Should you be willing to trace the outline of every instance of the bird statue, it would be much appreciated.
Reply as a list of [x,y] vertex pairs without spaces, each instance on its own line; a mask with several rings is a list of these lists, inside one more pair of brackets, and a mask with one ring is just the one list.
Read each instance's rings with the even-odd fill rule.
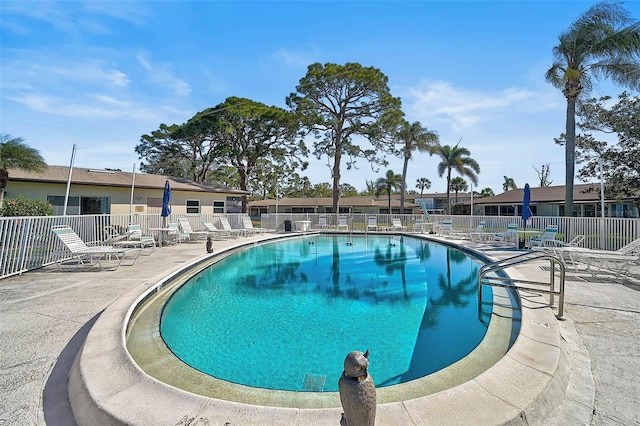
[[369,349],[364,353],[357,351],[352,351],[346,357],[344,363],[344,370],[340,378],[338,383],[340,398],[343,409],[342,418],[340,422],[342,426],[374,426],[376,410],[376,394],[375,385],[372,377],[368,373],[369,359]]

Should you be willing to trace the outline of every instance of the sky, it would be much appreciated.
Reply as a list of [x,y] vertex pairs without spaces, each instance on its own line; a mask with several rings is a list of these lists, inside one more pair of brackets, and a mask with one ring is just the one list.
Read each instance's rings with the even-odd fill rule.
[[[380,69],[387,77],[391,94],[401,98],[406,120],[418,122],[439,134],[440,144],[465,146],[481,167],[477,189],[488,188],[500,194],[505,176],[513,178],[518,187],[540,185],[537,169],[548,163],[552,185],[564,185],[564,149],[553,142],[564,131],[566,102],[561,92],[543,78],[552,61],[552,52],[560,34],[595,1],[313,1],[7,1],[0,1],[0,133],[22,138],[52,165],[69,166],[75,143],[75,167],[139,170],[141,160],[134,151],[142,136],[158,129],[161,124],[182,124],[199,112],[223,102],[231,95],[285,108],[285,101],[312,63],[358,63]],[[428,192],[446,192],[446,176],[437,176],[438,157],[416,152],[408,168],[407,189],[416,189],[416,179],[426,177],[433,183]],[[374,171],[365,160],[358,160],[358,170],[342,170],[342,181],[362,191],[368,181],[381,177],[389,170],[402,173],[402,160],[388,157],[389,165]],[[332,181],[327,161],[310,156],[310,168],[300,174],[308,177],[313,184]],[[618,95],[623,89],[604,81],[595,83],[591,96]],[[640,19],[640,1],[624,3],[634,19]]]

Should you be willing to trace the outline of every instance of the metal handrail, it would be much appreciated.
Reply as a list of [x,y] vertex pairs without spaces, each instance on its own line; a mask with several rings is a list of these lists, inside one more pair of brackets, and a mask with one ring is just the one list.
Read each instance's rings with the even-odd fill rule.
[[[563,319],[564,292],[565,278],[565,265],[559,258],[548,253],[539,251],[533,251],[496,261],[482,266],[479,271],[478,276],[478,309],[481,310],[482,302],[482,289],[484,285],[530,291],[532,292],[549,294],[549,305],[554,306],[554,295],[558,295],[558,314],[555,316],[559,319]],[[530,262],[541,260],[549,260],[549,281],[535,281],[515,279],[507,276],[501,276],[497,274],[499,272],[511,267]],[[559,269],[559,283],[558,288],[556,291],[556,265]],[[527,285],[538,285],[549,286],[548,290],[537,287],[531,287]],[[493,276],[487,276],[491,273],[497,273]]]

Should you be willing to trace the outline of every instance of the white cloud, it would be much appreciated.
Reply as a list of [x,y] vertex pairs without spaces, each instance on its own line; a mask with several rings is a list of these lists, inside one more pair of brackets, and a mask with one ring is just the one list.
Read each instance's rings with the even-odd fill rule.
[[147,71],[151,80],[156,83],[167,87],[175,93],[182,96],[187,96],[191,91],[189,84],[174,76],[172,72],[170,71],[171,65],[167,64],[153,64],[140,53],[136,57],[138,61]]
[[456,87],[447,82],[436,81],[434,82],[423,82],[416,86],[404,89],[403,101],[408,114],[426,123],[445,125],[455,131],[460,132],[472,126],[476,126],[483,122],[495,119],[497,115],[511,112],[515,109],[522,111],[546,109],[555,106],[555,102],[547,98],[548,93],[538,93],[530,90],[518,88],[509,88],[496,92],[482,92]]
[[300,67],[307,67],[310,63],[315,62],[311,59],[317,55],[314,48],[309,51],[280,48],[272,54],[272,56],[276,61],[285,65],[289,67],[299,68]]

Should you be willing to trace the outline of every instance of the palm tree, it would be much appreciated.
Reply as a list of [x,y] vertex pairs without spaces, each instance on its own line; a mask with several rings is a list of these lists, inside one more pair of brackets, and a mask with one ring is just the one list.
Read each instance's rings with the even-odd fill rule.
[[455,193],[455,202],[457,205],[458,201],[458,192],[460,191],[464,191],[468,190],[468,186],[466,182],[463,178],[458,176],[458,177],[453,178],[451,181],[451,188]]
[[495,195],[492,189],[488,187],[483,189],[482,189],[479,195],[481,196],[479,197],[488,197],[493,196]]
[[404,213],[404,208],[406,188],[406,179],[408,163],[411,158],[414,151],[423,152],[427,152],[433,156],[435,146],[438,144],[439,140],[437,133],[433,132],[422,126],[420,122],[415,122],[410,125],[408,121],[403,121],[400,126],[395,136],[398,142],[402,144],[400,151],[403,157],[403,166],[401,186],[401,213]]
[[503,191],[506,192],[511,189],[517,189],[517,186],[513,178],[507,177],[508,176],[503,176],[505,181],[504,180],[503,187]]
[[451,173],[454,170],[463,177],[468,177],[474,185],[477,185],[477,175],[480,171],[480,167],[476,161],[469,157],[470,151],[463,147],[459,147],[459,143],[452,147],[448,145],[436,147],[436,153],[440,156],[442,160],[438,165],[438,173],[441,178],[446,171],[447,175],[447,213],[450,213],[450,209],[451,205],[450,201]]
[[424,190],[430,188],[431,186],[431,181],[428,179],[423,177],[418,179],[417,180],[416,188],[420,188],[420,198],[422,198]]
[[402,189],[402,176],[396,173],[391,170],[388,170],[385,176],[380,178],[376,180],[376,196],[379,196],[383,191],[387,192],[388,196],[388,202],[389,214],[391,214],[391,195],[394,190]]
[[9,135],[2,134],[0,137],[0,209],[1,211],[4,199],[4,192],[7,186],[9,179],[9,174],[8,169],[13,168],[20,168],[25,170],[38,172],[43,171],[48,167],[38,150],[30,147],[25,143],[23,138],[14,138]]
[[554,62],[544,77],[555,87],[561,89],[567,101],[565,138],[565,163],[566,167],[565,186],[565,216],[571,216],[573,212],[573,191],[575,168],[575,151],[576,139],[575,128],[576,102],[581,95],[585,95],[591,90],[593,78],[609,78],[615,83],[636,89],[640,87],[640,21],[633,22],[620,2],[604,1],[593,6],[577,19],[559,38],[559,44],[553,48]]

